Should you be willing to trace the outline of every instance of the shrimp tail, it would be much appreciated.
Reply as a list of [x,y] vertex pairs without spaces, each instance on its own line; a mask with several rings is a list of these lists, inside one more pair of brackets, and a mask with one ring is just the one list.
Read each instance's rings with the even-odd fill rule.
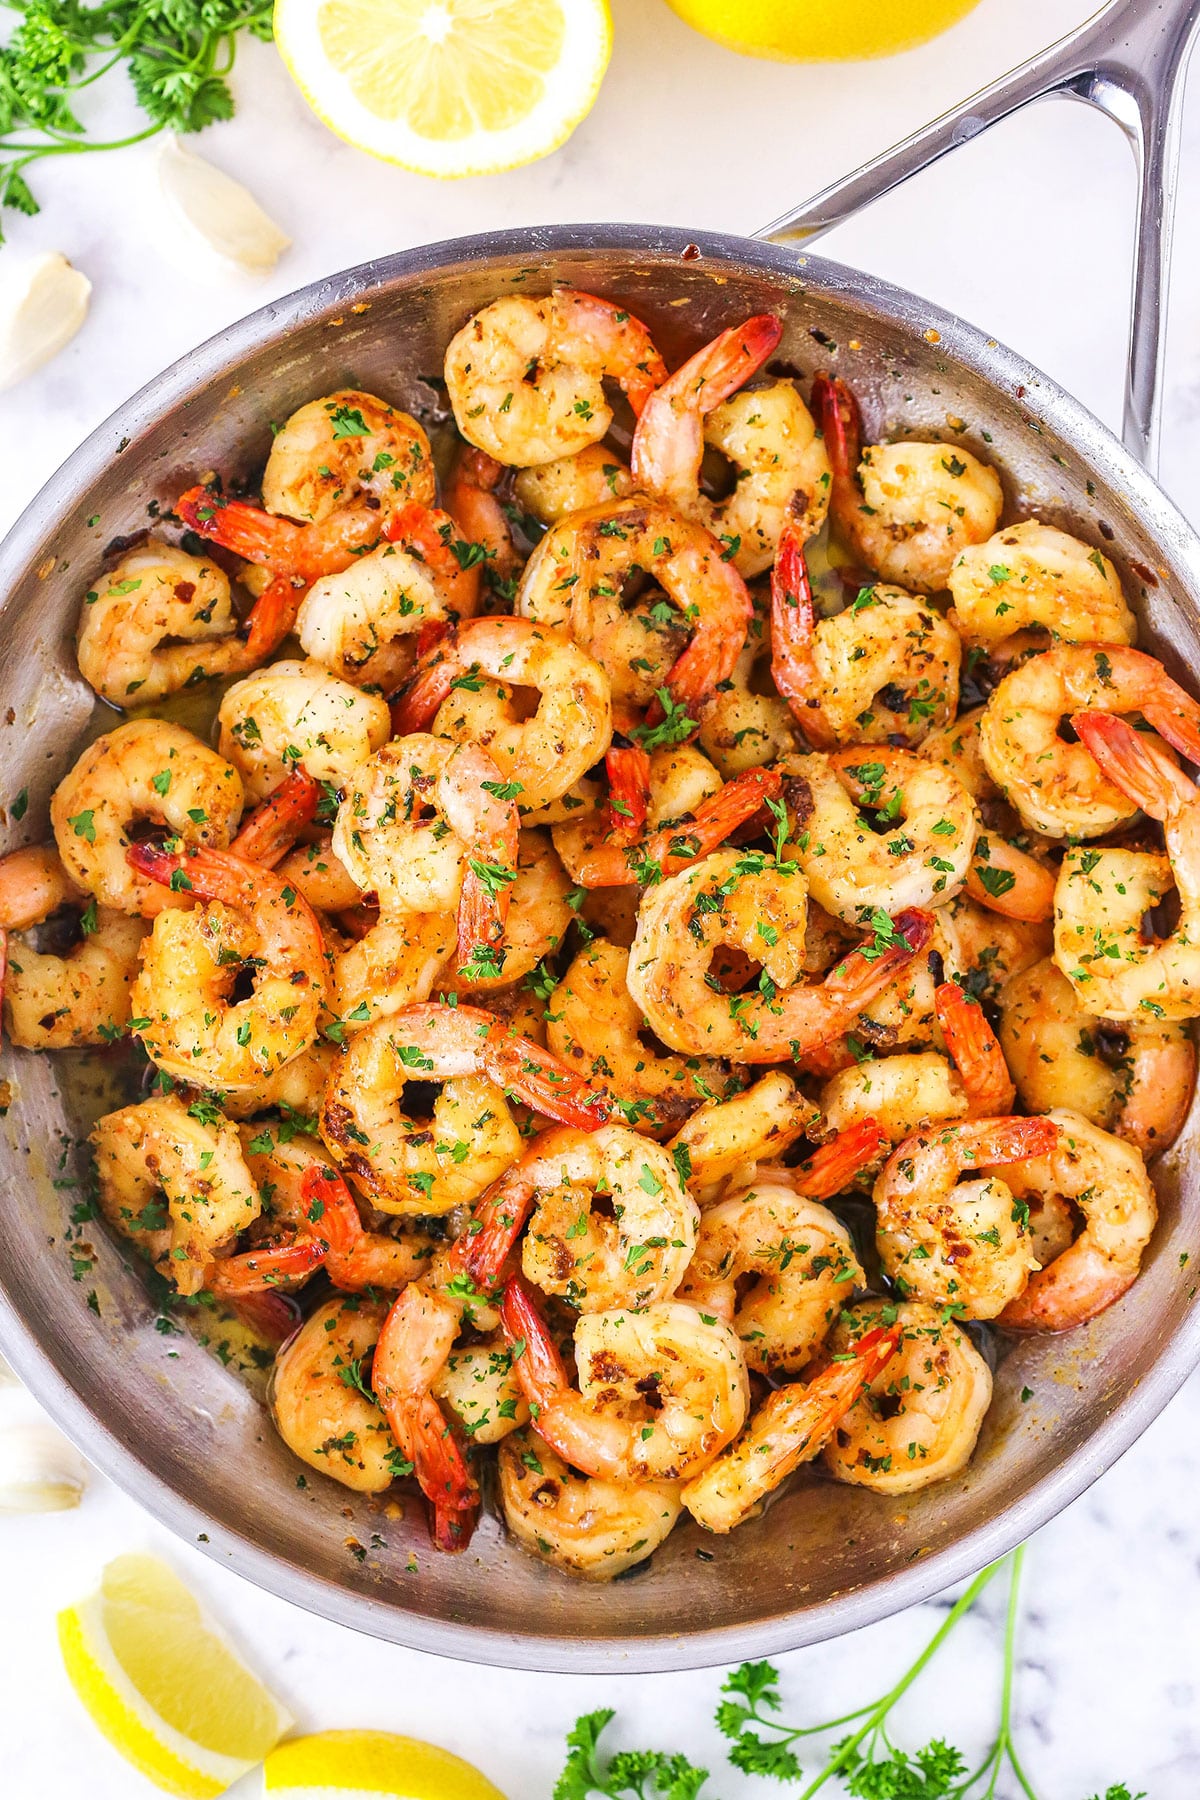
[[857,1172],[872,1162],[889,1147],[888,1137],[872,1117],[860,1121],[842,1131],[832,1140],[819,1148],[799,1165],[796,1172],[801,1190],[806,1197],[819,1200],[831,1197],[842,1191]]
[[966,892],[976,903],[1002,916],[1028,923],[1042,923],[1054,917],[1055,873],[1023,850],[990,833],[981,833],[977,839],[966,881]]
[[1071,724],[1103,774],[1147,814],[1162,822],[1181,804],[1196,799],[1196,790],[1186,776],[1165,753],[1118,715],[1092,710],[1071,714]]
[[280,574],[273,577],[256,601],[245,622],[246,644],[246,659],[251,667],[257,667],[270,658],[294,629],[306,588],[297,584],[290,574]]
[[294,845],[302,829],[314,819],[322,797],[321,784],[301,769],[294,769],[283,782],[251,815],[241,826],[230,847],[230,853],[266,868],[273,868]]
[[281,1281],[305,1277],[313,1273],[324,1261],[328,1247],[324,1240],[315,1236],[302,1235],[289,1243],[224,1258],[208,1267],[205,1284],[209,1291],[221,1297],[235,1296],[271,1288]]
[[435,642],[427,658],[420,662],[407,686],[391,703],[392,732],[397,737],[430,730],[439,709],[450,693],[460,666],[455,656],[453,634]]
[[834,481],[839,484],[853,483],[861,457],[861,417],[856,399],[846,383],[839,378],[818,374],[814,379],[811,394],[811,408],[823,435]]
[[299,524],[241,500],[228,499],[201,485],[186,491],[175,503],[175,512],[196,533],[277,576],[296,577],[308,582],[343,571],[360,555],[380,539],[380,513],[368,506],[346,506],[321,524]]
[[[535,1185],[523,1175],[519,1166],[502,1175],[477,1201],[467,1230],[457,1239],[447,1255],[447,1265],[453,1272],[466,1272],[478,1289],[488,1293],[498,1285],[506,1261],[516,1244],[537,1196]],[[530,1154],[547,1134],[542,1133],[531,1148]]]
[[266,1289],[259,1292],[245,1293],[229,1301],[230,1309],[259,1337],[272,1347],[281,1347],[293,1334],[301,1322],[300,1308],[294,1300],[280,1292]]
[[301,1192],[307,1219],[316,1234],[325,1240],[329,1254],[339,1258],[350,1255],[365,1235],[360,1214],[348,1187],[342,1178],[328,1168],[315,1164],[305,1170],[301,1182]]
[[550,1052],[521,1036],[509,1036],[505,1027],[490,1015],[480,1014],[489,1021],[489,1058],[496,1083],[512,1090],[522,1101],[547,1117],[582,1130],[595,1130],[605,1123],[616,1109],[616,1100],[604,1090],[593,1086]]
[[531,1289],[521,1275],[515,1273],[506,1284],[500,1308],[501,1325],[512,1358],[513,1368],[523,1392],[530,1403],[544,1408],[569,1386],[566,1369],[551,1337],[544,1318]]
[[976,1117],[994,1117],[1010,1112],[1015,1099],[1015,1088],[1009,1073],[1002,1049],[980,1005],[966,994],[956,981],[946,981],[937,987],[935,995],[936,1014],[948,1050],[958,1070],[968,1097],[972,1115]]
[[479,1490],[460,1447],[435,1398],[427,1393],[384,1407],[392,1432],[412,1466],[420,1487],[431,1508],[431,1538],[438,1549],[451,1553],[463,1550],[470,1541],[480,1504]]
[[815,610],[802,537],[796,521],[789,515],[782,528],[771,579],[771,620],[772,678],[810,742],[818,747],[830,747],[836,738],[827,724],[815,694],[817,682],[813,651],[815,632]]
[[649,754],[637,744],[623,747],[613,746],[607,751],[605,760],[609,789],[609,842],[620,845],[632,844],[645,830],[649,798],[651,767]]

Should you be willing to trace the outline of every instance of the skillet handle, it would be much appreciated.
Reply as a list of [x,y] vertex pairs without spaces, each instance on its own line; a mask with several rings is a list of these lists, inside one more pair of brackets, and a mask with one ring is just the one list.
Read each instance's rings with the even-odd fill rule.
[[1127,448],[1154,473],[1158,465],[1166,305],[1177,176],[1183,79],[1200,19],[1200,0],[1114,0],[1074,31],[755,234],[772,242],[811,241],[1002,119],[1035,100],[1058,94],[1091,104],[1119,124],[1133,149],[1138,167],[1139,185],[1128,362],[1122,433]]

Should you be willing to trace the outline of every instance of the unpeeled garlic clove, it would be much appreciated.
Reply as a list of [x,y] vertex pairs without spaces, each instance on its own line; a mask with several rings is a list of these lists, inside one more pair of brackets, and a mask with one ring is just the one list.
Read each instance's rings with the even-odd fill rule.
[[193,241],[198,237],[216,255],[252,273],[268,272],[291,242],[243,185],[182,145],[173,135],[166,140],[159,151],[158,169],[161,192],[174,217]]
[[59,253],[45,253],[17,266],[0,279],[0,392],[17,384],[55,356],[77,334],[87,315],[91,282]]
[[0,1430],[0,1515],[57,1511],[79,1506],[86,1486],[86,1465],[70,1443],[51,1424],[33,1420],[11,1424]]

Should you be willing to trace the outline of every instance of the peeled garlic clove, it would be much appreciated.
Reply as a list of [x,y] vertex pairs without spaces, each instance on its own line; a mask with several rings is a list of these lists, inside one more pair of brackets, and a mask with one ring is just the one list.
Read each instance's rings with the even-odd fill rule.
[[89,280],[59,253],[45,253],[17,266],[0,279],[0,392],[18,383],[55,356],[76,334],[86,318],[91,287]]
[[11,1424],[0,1430],[0,1514],[47,1512],[78,1507],[86,1486],[86,1465],[72,1445],[51,1424],[33,1420]]
[[174,216],[193,240],[198,237],[210,251],[250,272],[268,272],[291,242],[243,185],[181,145],[176,137],[169,137],[160,149],[158,164],[161,192]]

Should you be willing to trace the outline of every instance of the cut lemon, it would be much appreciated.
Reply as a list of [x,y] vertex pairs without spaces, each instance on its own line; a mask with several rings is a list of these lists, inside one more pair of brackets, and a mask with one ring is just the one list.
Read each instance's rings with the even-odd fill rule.
[[534,160],[560,146],[592,107],[609,60],[612,24],[606,0],[275,0],[275,40],[289,70],[311,107],[332,130],[355,146],[422,174],[451,177],[500,172]]
[[155,1557],[127,1554],[106,1565],[98,1594],[58,1615],[59,1638],[69,1680],[97,1725],[126,1759],[166,1792],[199,1800],[212,1800],[262,1760],[293,1721],[244,1666],[180,1580]]
[[348,1730],[327,1732],[288,1741],[269,1754],[264,1769],[264,1791],[275,1800],[358,1800],[358,1796],[387,1796],[394,1800],[505,1800],[500,1791],[475,1768],[458,1757],[423,1741],[387,1733]]

